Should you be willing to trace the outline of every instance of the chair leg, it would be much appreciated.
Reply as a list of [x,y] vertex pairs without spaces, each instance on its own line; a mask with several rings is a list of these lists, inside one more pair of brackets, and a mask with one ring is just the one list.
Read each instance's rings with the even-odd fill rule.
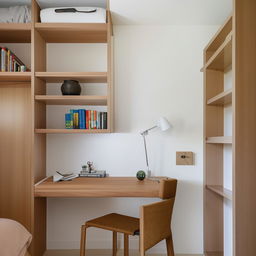
[[129,256],[129,235],[125,234],[124,235],[124,256]]
[[170,237],[166,238],[167,253],[168,256],[174,256],[173,242],[172,237],[171,235]]
[[117,252],[117,232],[115,231],[113,231],[113,250],[112,255],[115,256],[116,256]]
[[86,246],[85,247],[86,241],[86,227],[87,226],[83,225],[81,227],[81,234],[80,249],[80,256],[85,256]]

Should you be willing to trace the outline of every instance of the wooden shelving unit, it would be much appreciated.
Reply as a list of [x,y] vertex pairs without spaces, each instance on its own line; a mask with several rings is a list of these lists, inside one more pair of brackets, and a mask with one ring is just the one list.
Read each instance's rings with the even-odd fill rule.
[[48,95],[36,95],[35,98],[36,101],[44,102],[45,104],[50,105],[81,105],[85,106],[88,105],[103,106],[107,106],[107,96],[68,96]]
[[64,81],[62,80],[79,80],[79,82],[94,83],[107,83],[107,72],[36,72],[35,76],[48,83],[60,83]]
[[35,132],[39,134],[95,134],[104,133],[108,133],[111,131],[107,129],[73,129],[36,129]]
[[31,72],[0,72],[0,83],[7,82],[30,82],[31,80]]
[[31,24],[29,23],[23,24],[25,23],[0,23],[0,43],[30,43],[31,41]]
[[206,143],[211,144],[232,144],[232,137],[230,136],[220,136],[216,137],[207,137],[206,139]]
[[[113,133],[113,93],[112,44],[113,32],[110,12],[107,8],[107,20],[105,24],[46,23],[40,23],[40,8],[36,0],[31,0],[32,19],[30,24],[0,24],[0,43],[29,43],[31,47],[31,72],[0,72],[0,106],[3,113],[1,117],[3,125],[0,134],[1,145],[0,149],[1,153],[0,170],[1,174],[0,187],[9,197],[0,197],[0,217],[15,219],[26,227],[34,235],[30,251],[31,256],[43,256],[46,251],[46,198],[34,198],[34,184],[46,177],[46,142],[47,134],[94,134]],[[104,43],[107,47],[107,69],[102,72],[87,72],[87,69],[82,72],[47,72],[47,43]],[[107,112],[108,119],[107,129],[64,129],[64,120],[62,127],[52,127],[46,124],[47,105],[70,105],[97,106],[102,106]],[[83,95],[77,96],[47,95],[47,83],[60,83],[69,79],[77,80],[82,83],[101,83],[106,84],[106,95]],[[50,84],[48,88],[52,89]]]
[[232,191],[228,189],[226,189],[222,186],[212,185],[206,185],[206,188],[221,196],[230,200],[232,200]]
[[35,26],[36,29],[47,43],[107,43],[107,38],[108,26],[106,22],[105,24],[99,23],[92,24],[80,23],[36,23]]
[[255,153],[256,149],[256,124],[255,119],[256,99],[256,74],[255,70],[256,64],[256,48],[251,46],[256,39],[255,27],[256,23],[256,4],[249,0],[234,0],[233,13],[215,35],[204,50],[204,65],[202,69],[204,73],[204,189],[204,256],[223,256],[230,255],[235,256],[256,255],[255,230],[255,221],[256,209],[255,200],[256,188],[255,183],[256,175],[255,171],[256,161]]
[[218,106],[230,104],[232,103],[232,89],[225,91],[213,97],[207,101],[207,104],[210,105],[214,105]]

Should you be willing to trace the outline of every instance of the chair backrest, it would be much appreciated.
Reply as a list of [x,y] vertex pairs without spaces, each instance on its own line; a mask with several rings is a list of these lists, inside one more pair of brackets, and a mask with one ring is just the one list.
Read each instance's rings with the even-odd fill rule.
[[177,180],[173,179],[165,179],[160,181],[160,189],[159,196],[163,201],[147,205],[142,206],[140,210],[140,248],[141,252],[144,252],[162,240],[167,238],[171,236],[171,222],[173,207],[175,199],[177,183]]

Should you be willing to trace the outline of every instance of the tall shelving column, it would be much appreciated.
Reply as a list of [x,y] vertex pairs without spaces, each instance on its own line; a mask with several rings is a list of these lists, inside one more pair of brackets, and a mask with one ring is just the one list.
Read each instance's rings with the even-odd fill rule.
[[[107,23],[40,23],[40,7],[36,0],[32,0],[32,86],[33,134],[33,159],[32,163],[33,177],[33,185],[46,177],[46,135],[53,133],[57,134],[86,133],[108,133],[113,132],[113,80],[112,76],[113,72],[112,66],[112,32],[111,13],[107,8]],[[48,43],[103,43],[107,44],[107,70],[104,72],[71,72],[49,72],[46,65],[47,55],[46,49]],[[47,105],[57,105],[106,106],[108,114],[108,125],[107,129],[87,129],[89,130],[80,129],[47,128],[46,119],[46,111]],[[107,87],[107,95],[85,95],[73,96],[53,95],[47,95],[46,88],[48,83],[60,83],[67,79],[73,79],[88,83],[105,83]],[[43,256],[46,250],[46,226],[47,222],[46,217],[46,199],[33,197],[33,206],[32,219],[33,229],[32,256]]]
[[232,17],[229,17],[225,23],[206,47],[204,51],[204,65],[203,69],[204,73],[204,135],[205,139],[204,150],[205,153],[204,162],[204,248],[206,256],[222,256],[224,253],[224,229],[225,225],[224,212],[224,208],[225,200],[232,201],[232,191],[224,186],[224,152],[226,145],[232,145],[233,139],[230,135],[225,134],[225,110],[227,105],[232,103],[232,98],[233,88],[225,89],[225,76],[226,70],[232,67],[232,46],[233,42],[232,21]]
[[[256,233],[256,205],[255,201],[256,189],[255,183],[256,177],[256,107],[256,35],[256,1],[246,0],[233,0],[233,14],[221,28],[204,50],[204,90],[205,94],[204,103],[204,134],[205,140],[204,149],[204,256],[256,256],[256,245],[255,241]],[[224,179],[226,169],[222,166],[225,161],[227,145],[232,145],[232,169],[228,174],[232,177],[228,185],[233,189],[226,189]],[[225,114],[227,114],[226,104],[232,104],[232,136],[225,136]],[[232,72],[232,88],[225,88],[225,74],[230,64]],[[232,206],[232,220],[225,219],[224,203],[227,202]],[[229,221],[231,236],[224,243],[225,221]]]

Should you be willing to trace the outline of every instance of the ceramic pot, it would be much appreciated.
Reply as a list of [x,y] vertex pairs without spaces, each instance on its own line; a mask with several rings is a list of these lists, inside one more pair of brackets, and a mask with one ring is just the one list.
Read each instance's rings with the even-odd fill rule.
[[81,91],[81,87],[78,81],[74,80],[64,80],[63,85],[62,83],[61,90],[63,95],[80,95]]

